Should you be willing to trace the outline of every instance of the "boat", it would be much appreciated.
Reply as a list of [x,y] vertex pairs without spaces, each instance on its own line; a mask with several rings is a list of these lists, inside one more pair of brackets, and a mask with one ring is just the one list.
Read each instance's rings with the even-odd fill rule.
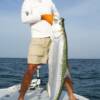
[[[25,100],[50,100],[49,97],[48,93],[46,89],[46,87],[41,85],[41,79],[39,77],[39,69],[36,71],[38,71],[37,76],[37,78],[32,79],[31,83],[28,90],[27,91],[26,95],[25,96]],[[12,86],[11,86],[7,88],[4,88],[0,89],[0,100],[18,100],[20,85],[22,84],[17,84]],[[59,100],[69,100],[68,93],[67,95],[66,91],[63,90],[62,92]],[[74,94],[77,98],[79,100],[89,100],[89,99],[83,96],[77,95],[79,94]]]

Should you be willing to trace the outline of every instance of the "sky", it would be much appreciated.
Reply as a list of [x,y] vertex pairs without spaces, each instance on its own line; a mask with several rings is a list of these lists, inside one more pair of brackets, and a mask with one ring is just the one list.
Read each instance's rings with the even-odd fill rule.
[[[69,58],[74,58],[93,59],[99,59],[100,57],[100,0],[53,0],[60,13],[61,16],[65,18],[65,26],[68,39],[68,52]],[[31,35],[30,28],[29,26],[22,23],[21,20],[21,8],[23,0],[0,0],[0,57],[19,58],[25,58],[27,57],[29,42],[30,44]]]

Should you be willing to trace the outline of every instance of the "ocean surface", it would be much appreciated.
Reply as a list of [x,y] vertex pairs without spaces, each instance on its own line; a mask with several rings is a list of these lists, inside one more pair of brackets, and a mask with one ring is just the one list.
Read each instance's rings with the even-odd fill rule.
[[[69,61],[71,72],[74,88],[76,93],[80,95],[82,95],[86,97],[90,98],[90,100],[100,100],[100,59],[69,59]],[[23,75],[27,67],[27,59],[25,58],[0,58],[0,88],[4,88],[7,87],[20,83],[23,77]],[[47,65],[43,65],[40,69],[40,76],[42,77],[40,77],[42,81],[42,85],[45,85],[48,79],[48,67]],[[36,77],[36,73],[33,77],[34,78]]]

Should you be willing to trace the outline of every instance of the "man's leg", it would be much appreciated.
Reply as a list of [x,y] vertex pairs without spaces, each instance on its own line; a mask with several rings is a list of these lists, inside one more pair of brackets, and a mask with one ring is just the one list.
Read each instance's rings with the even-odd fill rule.
[[68,78],[65,78],[65,80],[64,85],[69,96],[69,100],[77,100],[73,93],[73,89],[72,80],[71,82],[70,78],[66,77]]
[[20,93],[18,99],[19,100],[24,100],[24,98],[26,91],[27,91],[32,79],[33,74],[36,72],[38,64],[28,64],[28,67],[25,73],[22,81],[21,86],[19,93]]

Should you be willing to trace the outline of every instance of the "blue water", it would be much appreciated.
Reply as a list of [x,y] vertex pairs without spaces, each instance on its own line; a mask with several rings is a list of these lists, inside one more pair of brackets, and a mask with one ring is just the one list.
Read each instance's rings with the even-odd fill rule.
[[[89,100],[100,100],[100,59],[70,59],[69,61],[72,77],[74,87],[75,91],[75,92],[79,94],[87,97],[91,99]],[[0,88],[4,88],[7,87],[20,83],[22,79],[24,73],[27,67],[27,59],[23,58],[24,59],[20,58],[0,58]],[[42,85],[45,85],[47,81],[48,77],[48,69],[47,65],[43,65],[41,69],[40,70],[40,74],[42,81]],[[33,77],[33,78],[36,77],[36,73]]]

